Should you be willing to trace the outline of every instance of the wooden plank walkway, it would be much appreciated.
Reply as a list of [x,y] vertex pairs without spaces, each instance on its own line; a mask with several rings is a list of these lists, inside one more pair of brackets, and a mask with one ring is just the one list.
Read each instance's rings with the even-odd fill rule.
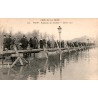
[[[17,50],[18,53],[38,53],[42,51],[44,51],[44,49],[31,49],[33,50]],[[61,50],[64,50],[69,51],[67,50],[71,51],[75,51],[83,49],[89,48],[91,47],[80,47],[82,48],[78,47],[73,48],[75,47],[71,48],[61,48]],[[16,54],[16,51],[14,50],[8,50],[6,51],[0,51],[0,55],[12,54]],[[45,49],[45,50],[49,52],[58,51],[60,49],[58,48],[51,48],[49,49]]]

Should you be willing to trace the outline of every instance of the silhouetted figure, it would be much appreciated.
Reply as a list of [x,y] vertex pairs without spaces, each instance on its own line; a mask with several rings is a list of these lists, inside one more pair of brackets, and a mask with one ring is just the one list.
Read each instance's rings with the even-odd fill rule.
[[7,39],[7,49],[10,50],[11,49],[12,39],[10,35],[9,35]]
[[5,34],[3,37],[3,50],[4,52],[7,47],[7,38]]
[[18,50],[21,49],[21,43],[19,38],[16,38],[15,43],[16,46]]
[[24,34],[20,41],[21,42],[21,46],[23,50],[27,49],[28,45],[28,41],[26,37],[25,36]]
[[32,40],[32,45],[33,49],[38,49],[38,41],[37,37],[34,37]]
[[37,37],[34,38],[36,43],[35,45],[35,49],[38,49],[38,41]]
[[43,39],[43,45],[46,49],[46,41],[47,40]]
[[10,45],[11,50],[15,49],[12,47],[17,44],[15,44],[16,38],[13,38],[11,42],[11,47]]
[[25,49],[27,49],[29,42],[26,36],[25,38]]
[[49,39],[47,42],[47,48],[51,48],[51,43]]
[[78,42],[76,42],[78,41],[74,42],[74,46],[77,47],[78,47]]
[[71,47],[71,43],[67,41],[67,46],[70,47]]
[[30,38],[29,43],[31,49],[33,49],[33,40],[34,39]]
[[57,42],[55,40],[54,44],[54,48],[57,48]]
[[[20,41],[22,49],[25,50],[27,49],[28,45],[28,41],[26,36],[24,34]],[[23,53],[23,57],[26,58],[27,58],[28,54],[29,53]]]
[[40,48],[43,49],[43,41],[44,40],[40,39],[39,44],[40,44]]
[[81,47],[82,46],[81,42],[78,42],[78,46]]
[[64,48],[64,41],[61,41],[61,48]]

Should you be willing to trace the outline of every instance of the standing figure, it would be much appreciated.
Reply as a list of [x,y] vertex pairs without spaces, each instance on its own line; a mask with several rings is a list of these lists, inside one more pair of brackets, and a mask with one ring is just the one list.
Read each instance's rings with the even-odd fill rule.
[[29,42],[26,36],[25,38],[25,49],[27,49]]
[[[33,40],[34,39],[30,38],[29,43],[30,49],[33,49]],[[29,53],[30,58],[31,57],[31,53]]]
[[51,48],[51,43],[49,39],[47,42],[47,48]]
[[7,47],[7,38],[5,34],[3,37],[3,51],[5,51]]
[[17,38],[16,37],[15,44],[18,50],[22,49],[21,48],[21,45],[20,40],[21,39]]
[[12,39],[10,35],[9,35],[7,39],[7,49],[10,50],[11,49]]
[[54,48],[55,48],[59,47],[57,46],[57,42],[55,40],[54,44]]
[[67,41],[67,45],[69,49],[71,46],[69,41]]
[[64,41],[62,39],[61,44],[61,48],[64,48]]
[[[20,41],[22,49],[25,50],[27,49],[28,45],[28,41],[26,36],[24,34]],[[28,57],[28,53],[23,53],[23,57],[26,58]]]
[[16,43],[16,38],[15,38],[13,39],[12,39],[10,48],[11,48],[12,51],[15,44],[16,46],[15,41]]
[[38,47],[38,41],[36,37],[35,36],[32,40],[32,45],[33,49],[37,49]]
[[44,40],[40,39],[39,44],[40,44],[40,48],[43,49],[43,41]]
[[21,42],[21,46],[23,50],[27,49],[28,45],[28,41],[26,37],[25,36],[24,34],[20,41]]
[[33,40],[34,39],[30,38],[29,43],[31,49],[33,49]]
[[33,38],[35,39],[35,49],[38,49],[38,41],[37,37]]
[[46,41],[47,40],[43,39],[43,45],[46,49]]

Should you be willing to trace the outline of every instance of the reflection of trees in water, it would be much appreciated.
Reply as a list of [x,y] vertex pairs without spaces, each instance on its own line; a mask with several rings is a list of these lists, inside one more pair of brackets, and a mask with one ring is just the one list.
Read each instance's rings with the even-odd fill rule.
[[53,72],[53,74],[55,74],[55,70],[58,70],[59,66],[59,55],[54,55],[56,56],[49,56],[48,61],[49,66],[48,64],[48,70],[49,72]]
[[27,67],[24,73],[24,75],[25,77],[23,78],[32,77],[31,79],[35,79],[34,80],[38,79],[38,76],[41,75],[45,75],[46,74],[47,64],[46,62],[48,61],[45,59],[35,59],[37,60],[32,60],[30,64],[31,66],[32,67],[27,66],[28,68]]
[[[59,74],[60,76],[60,79],[62,79],[62,70],[64,66],[64,59],[62,54],[62,61],[60,61],[59,56],[59,54],[58,54],[54,56],[49,56],[48,60],[49,66],[48,67],[48,71],[53,73],[53,76],[57,70],[58,71],[61,73]],[[59,76],[58,76],[58,77],[59,77]]]
[[5,69],[0,69],[0,80],[6,80],[4,79],[9,80],[8,76],[7,75],[7,69],[3,68]]
[[88,51],[89,53],[89,51],[87,50],[83,51],[79,51],[67,53],[63,53],[62,56],[62,61],[60,62],[59,58],[59,54],[57,54],[53,56],[54,55],[49,56],[49,58],[47,59],[34,59],[33,61],[33,58],[30,62],[30,67],[29,65],[23,66],[19,67],[21,66],[14,66],[13,70],[17,71],[16,72],[16,73],[12,71],[11,70],[9,75],[7,75],[8,69],[1,71],[0,69],[0,79],[33,79],[35,80],[39,78],[37,77],[42,77],[46,75],[48,70],[48,72],[52,72],[54,75],[56,71],[60,71],[60,79],[62,79],[62,70],[65,66],[71,64],[69,63],[78,62],[79,59],[84,59],[84,57],[87,58],[86,56],[90,56],[84,53]]
[[27,78],[31,79],[35,79],[34,80],[38,79],[38,76],[41,75],[45,75],[46,74],[47,64],[47,60],[45,59],[39,59],[35,60],[31,60],[30,65],[27,64],[26,66],[21,66],[17,65],[10,69],[9,68],[5,68],[1,71],[0,69],[0,77],[1,75],[0,79],[12,79],[13,80],[14,79],[18,79],[16,80],[21,79],[29,79]]
[[74,62],[78,62],[79,54],[79,52],[77,51],[72,54],[72,59]]
[[[88,56],[89,52],[88,50],[82,50],[80,51],[76,51],[68,53],[64,53],[63,56],[64,65],[68,65],[73,62],[79,62],[77,61],[81,60],[85,58],[89,58],[89,54]],[[87,54],[87,52],[88,52],[88,53]]]
[[84,60],[85,58],[85,60],[89,59],[89,50],[87,49],[85,50],[81,50],[83,51],[78,52],[79,56],[78,58],[80,62],[80,60]]
[[[60,79],[62,79],[62,69],[64,66],[65,65],[69,64],[71,62],[78,62],[79,55],[82,55],[82,51],[79,52],[77,51],[75,52],[66,53],[62,54],[62,60],[60,63],[59,56],[58,54],[53,56],[54,55],[48,56],[50,57],[46,60],[47,59],[40,59],[33,61],[32,61],[31,65],[32,65],[30,69],[28,68],[27,67],[27,72],[25,72],[26,77],[29,76],[34,78],[32,79],[37,79],[39,75],[42,76],[46,75],[48,73],[46,73],[48,69],[48,72],[52,72],[54,75],[56,71],[60,71]],[[66,63],[65,61],[66,59]]]
[[5,67],[7,68],[2,68],[0,71],[0,79],[5,80],[10,80],[17,79],[21,79],[22,78],[21,71],[22,73],[23,66],[20,67],[20,66],[15,67],[17,66],[13,67],[15,68],[11,68]]
[[63,65],[69,65],[69,63],[74,62],[78,62],[78,59],[79,55],[78,51],[74,51],[76,52],[64,53],[63,55],[63,59],[65,60],[63,60],[65,64]]
[[62,65],[60,60],[60,80],[62,80]]

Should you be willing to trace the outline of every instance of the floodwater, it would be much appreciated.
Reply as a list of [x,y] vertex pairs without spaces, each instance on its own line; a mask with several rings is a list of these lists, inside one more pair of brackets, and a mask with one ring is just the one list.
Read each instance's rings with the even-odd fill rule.
[[98,79],[98,48],[91,48],[93,49],[79,51],[68,53],[64,53],[62,54],[62,58],[61,63],[59,59],[59,54],[50,55],[48,59],[36,59],[30,58],[30,63],[28,66],[28,64],[24,66],[18,66],[20,65],[15,66],[12,68],[11,69],[4,67],[0,69],[0,79],[3,80],[87,80]]

